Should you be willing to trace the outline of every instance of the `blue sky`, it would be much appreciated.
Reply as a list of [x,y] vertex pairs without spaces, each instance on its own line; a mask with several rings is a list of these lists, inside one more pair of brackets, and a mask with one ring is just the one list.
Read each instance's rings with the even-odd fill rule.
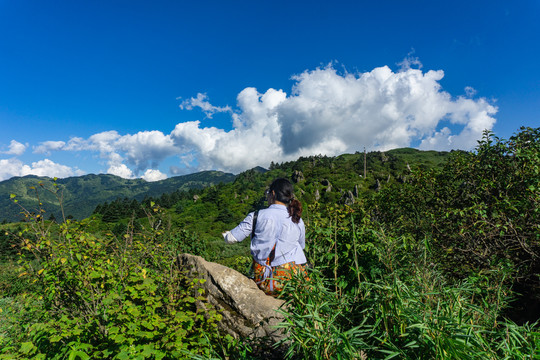
[[295,159],[299,156],[323,153],[332,155],[359,150],[381,150],[407,146],[435,150],[473,149],[483,128],[492,129],[499,137],[508,138],[522,126],[539,127],[540,102],[540,2],[535,0],[515,1],[231,1],[0,1],[0,180],[31,174],[63,177],[94,173],[110,173],[125,177],[142,177],[150,181],[201,170],[216,169],[236,173],[254,166]]

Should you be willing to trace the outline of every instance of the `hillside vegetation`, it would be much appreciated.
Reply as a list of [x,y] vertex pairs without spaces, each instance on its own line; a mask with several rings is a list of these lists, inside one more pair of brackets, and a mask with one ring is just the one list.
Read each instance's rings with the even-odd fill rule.
[[[34,212],[37,208],[36,190],[41,184],[45,187],[50,188],[54,185],[59,190],[65,217],[69,216],[81,220],[89,216],[98,204],[114,200],[118,198],[125,198],[141,200],[149,196],[156,196],[169,192],[203,188],[223,182],[230,182],[234,180],[234,175],[216,171],[205,171],[197,173],[170,178],[165,180],[150,182],[140,179],[125,179],[117,176],[104,174],[96,175],[92,174],[83,176],[55,180],[51,178],[34,176],[16,177],[0,182],[0,207],[3,211],[0,215],[0,221],[14,222],[23,219],[19,205]],[[59,199],[47,192],[40,193],[40,200],[47,212],[47,216],[62,219]],[[13,203],[10,199],[10,194],[17,194],[18,205]]]
[[[248,241],[226,247],[219,233],[235,226],[250,211],[264,206],[263,192],[275,177],[285,177],[294,181],[296,196],[302,201],[307,232],[306,255],[313,266],[308,279],[295,278],[282,293],[288,304],[284,327],[290,335],[289,359],[535,359],[540,357],[540,331],[537,321],[540,316],[540,219],[540,129],[525,128],[506,141],[487,131],[474,152],[426,152],[410,149],[366,153],[347,154],[336,157],[312,156],[285,163],[272,163],[269,170],[253,169],[239,174],[234,181],[198,189],[168,192],[141,199],[119,197],[96,206],[92,215],[81,221],[47,221],[47,213],[27,214],[26,224],[4,224],[0,245],[4,258],[0,281],[0,358],[32,358],[249,359],[258,358],[249,339],[233,339],[214,330],[221,316],[209,307],[205,316],[192,305],[199,295],[190,291],[196,284],[170,266],[176,253],[189,252],[245,272],[250,262]],[[54,185],[37,191],[59,195]],[[12,261],[18,257],[22,267],[18,271]]]

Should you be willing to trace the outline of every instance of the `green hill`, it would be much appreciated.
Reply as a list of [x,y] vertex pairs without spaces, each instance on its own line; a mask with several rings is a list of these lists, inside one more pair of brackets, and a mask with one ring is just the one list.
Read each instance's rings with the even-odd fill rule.
[[[406,183],[415,171],[438,168],[450,157],[450,152],[422,151],[406,148],[380,152],[371,152],[366,154],[366,173],[364,177],[364,153],[346,154],[334,157],[318,155],[300,158],[294,161],[281,163],[271,163],[269,171],[263,171],[259,168],[254,168],[238,174],[234,182],[203,188],[195,194],[179,194],[173,198],[165,195],[151,200],[167,211],[167,218],[173,228],[186,230],[197,234],[198,238],[216,242],[215,248],[206,253],[204,258],[216,260],[212,256],[224,257],[224,252],[230,248],[221,248],[220,233],[235,226],[251,211],[265,207],[264,189],[275,179],[281,177],[291,179],[294,183],[296,197],[303,203],[305,217],[309,218],[309,205],[316,203],[323,204],[351,204],[366,198],[378,191],[395,183]],[[113,213],[120,207],[130,205],[126,203],[104,204],[99,211],[100,214]],[[130,211],[125,216],[132,216]]]
[[[205,171],[197,173],[175,177],[151,183],[141,179],[125,179],[114,175],[94,174],[55,180],[47,177],[30,176],[16,177],[0,182],[0,221],[21,221],[21,206],[30,211],[38,212],[38,205],[36,190],[42,184],[45,189],[55,189],[55,184],[63,204],[65,217],[70,215],[79,220],[88,217],[98,204],[111,201],[118,198],[125,198],[141,200],[147,196],[159,196],[164,193],[193,189],[202,188],[220,183],[227,183],[235,180],[235,175],[216,171]],[[59,201],[54,194],[46,191],[39,191],[39,198],[43,208],[46,212],[45,217],[53,216],[58,219],[62,217]],[[16,194],[16,204],[10,198],[11,194]]]

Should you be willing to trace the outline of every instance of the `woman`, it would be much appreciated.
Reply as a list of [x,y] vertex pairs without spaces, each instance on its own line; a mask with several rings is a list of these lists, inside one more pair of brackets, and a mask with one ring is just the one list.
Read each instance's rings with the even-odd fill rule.
[[269,208],[250,213],[237,227],[223,234],[225,241],[230,244],[244,240],[248,235],[252,234],[251,249],[255,277],[254,279],[261,290],[270,295],[274,295],[282,289],[284,285],[278,280],[290,278],[292,271],[298,271],[305,272],[304,265],[307,261],[303,250],[305,246],[305,227],[301,218],[302,210],[301,202],[294,198],[292,183],[285,179],[276,179],[266,192]]

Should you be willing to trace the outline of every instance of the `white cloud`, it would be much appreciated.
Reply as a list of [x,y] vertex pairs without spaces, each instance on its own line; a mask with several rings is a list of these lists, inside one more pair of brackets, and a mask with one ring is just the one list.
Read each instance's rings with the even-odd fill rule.
[[166,158],[179,153],[180,149],[176,147],[170,135],[166,135],[159,131],[144,131],[133,134],[121,135],[116,131],[108,131],[92,135],[89,139],[76,138],[72,138],[64,148],[65,150],[76,151],[81,151],[85,150],[98,152],[101,158],[106,159],[109,168],[108,173],[113,174],[127,178],[131,178],[136,175],[124,163],[125,160],[128,164],[134,165],[137,173],[149,167],[155,167]]
[[124,164],[114,164],[116,165],[112,165],[108,168],[107,173],[110,174],[114,175],[127,179],[131,179],[135,178],[135,177],[132,171]]
[[181,109],[190,110],[194,109],[196,107],[200,108],[205,114],[207,118],[211,118],[215,113],[222,112],[230,112],[233,110],[229,106],[221,107],[213,106],[208,102],[208,98],[206,94],[198,93],[196,98],[193,97],[188,100],[184,100],[179,106]]
[[15,176],[20,176],[33,175],[42,176],[63,178],[72,176],[83,175],[83,171],[78,169],[74,169],[70,167],[56,163],[48,159],[46,159],[31,163],[31,165],[28,165],[17,159],[0,159],[0,182]]
[[44,141],[46,142],[41,142],[39,146],[35,147],[34,148],[34,153],[50,155],[51,151],[58,151],[63,149],[66,144],[64,141]]
[[59,164],[56,163],[48,159],[44,159],[36,162],[33,162],[31,168],[23,170],[23,176],[32,174],[33,175],[53,177],[63,178],[72,176],[77,175],[81,175],[82,171],[72,169],[71,167]]
[[269,89],[265,94],[260,94],[253,88],[246,88],[237,97],[240,112],[233,115],[233,123],[234,129],[228,132],[214,127],[200,128],[200,122],[196,121],[177,124],[171,135],[179,147],[185,151],[182,155],[188,155],[187,159],[194,159],[193,163],[186,163],[185,166],[194,166],[200,169],[216,169],[237,172],[259,165],[268,165],[270,161],[282,158],[283,152],[279,144],[281,137],[280,126],[278,122],[278,116],[276,112],[277,106],[286,100],[286,94],[280,90]]
[[21,155],[25,152],[27,145],[20,143],[15,140],[11,140],[9,147],[9,150],[2,153],[4,153],[10,155],[20,156]]
[[149,166],[155,167],[163,160],[167,157],[178,153],[179,149],[175,146],[174,142],[169,135],[165,135],[159,131],[144,131],[131,135],[126,135],[119,138],[114,145],[116,149],[124,153],[128,163],[136,165],[137,172]]
[[400,67],[400,70],[408,70],[414,67],[418,69],[422,69],[423,65],[420,61],[418,57],[412,57],[415,52],[415,49],[411,49],[406,58],[405,58],[400,62],[396,64]]
[[23,176],[22,174],[23,166],[26,166],[20,160],[16,159],[0,159],[0,181],[8,179],[15,176]]
[[[332,66],[305,72],[293,77],[296,82],[289,96],[281,90],[268,89],[263,95],[253,88],[246,88],[237,96],[239,111],[233,115],[233,129],[227,132],[214,127],[202,128],[199,121],[178,124],[171,135],[179,147],[194,160],[190,163],[201,169],[214,168],[236,172],[258,165],[267,165],[272,161],[287,161],[303,155],[318,154],[336,155],[345,152],[354,152],[365,147],[371,150],[384,150],[399,147],[408,147],[414,142],[421,142],[421,148],[445,150],[456,148],[467,150],[474,148],[484,129],[490,129],[494,126],[497,108],[483,99],[474,100],[461,97],[453,99],[451,95],[441,89],[440,81],[444,75],[442,70],[423,72],[419,69],[412,69],[411,65],[422,66],[417,59],[409,58],[402,64],[402,69],[395,73],[386,65],[366,73],[352,74],[339,74]],[[448,121],[459,132],[453,133],[448,126],[438,130]]]
[[147,169],[142,177],[142,179],[143,179],[149,182],[157,181],[167,179],[167,175],[156,169]]
[[477,93],[476,89],[472,88],[474,87],[467,86],[466,88],[465,86],[465,92],[466,96],[470,98],[474,97]]

